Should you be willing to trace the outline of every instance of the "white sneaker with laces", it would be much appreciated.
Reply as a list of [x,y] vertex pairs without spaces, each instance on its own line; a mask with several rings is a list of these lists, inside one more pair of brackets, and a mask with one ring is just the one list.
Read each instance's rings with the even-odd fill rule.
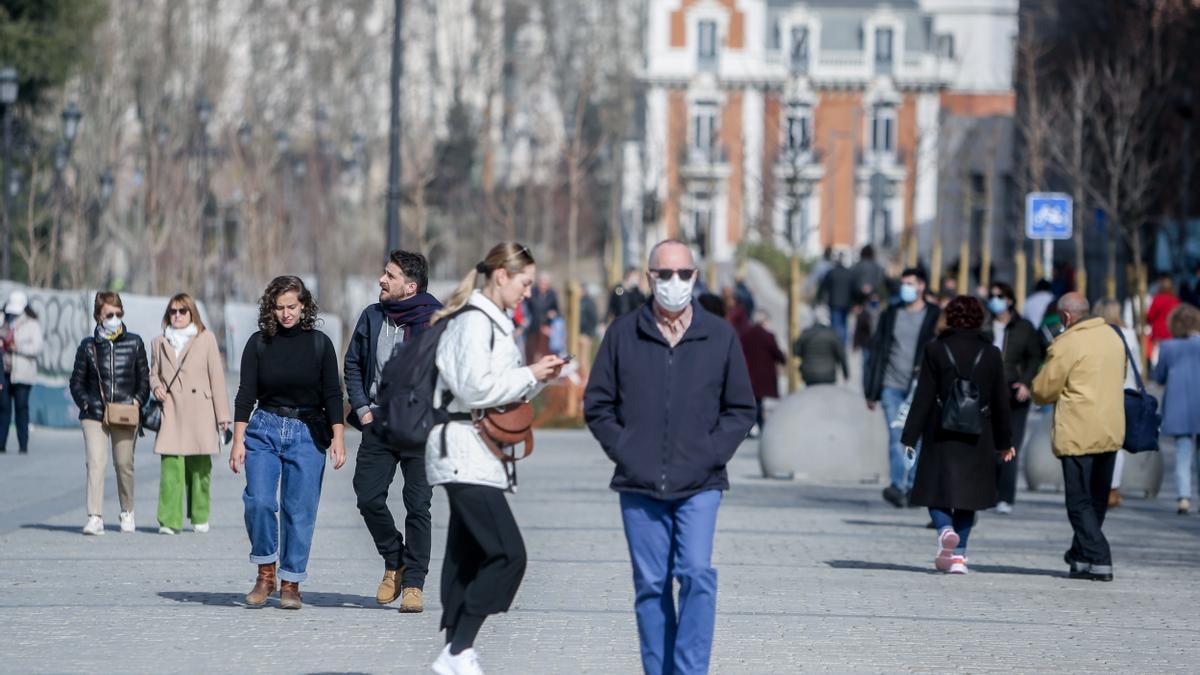
[[439,675],[484,675],[479,663],[477,654],[473,648],[469,648],[457,655],[451,655],[450,650],[450,645],[446,645],[437,659],[432,665],[432,670]]
[[951,575],[964,575],[968,573],[967,560],[965,556],[961,556],[955,555],[953,559],[948,571]]
[[999,501],[996,505],[995,510],[997,514],[1004,515],[1010,515],[1013,511],[1012,505],[1007,502],[1003,501]]
[[169,527],[165,526],[160,526],[158,533],[161,535],[174,535],[178,533],[177,531]]
[[89,517],[82,531],[84,535],[102,535],[105,533],[103,521],[101,517],[93,515]]
[[122,533],[131,533],[135,531],[135,524],[134,513],[131,511],[122,511],[119,516],[120,524],[120,529]]
[[210,532],[210,523],[194,524],[193,522],[193,532],[202,534]]

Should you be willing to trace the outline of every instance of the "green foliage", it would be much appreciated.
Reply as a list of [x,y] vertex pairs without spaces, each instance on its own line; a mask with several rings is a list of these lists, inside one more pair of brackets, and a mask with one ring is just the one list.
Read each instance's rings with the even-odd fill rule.
[[[737,256],[741,258],[757,260],[768,268],[777,284],[784,289],[789,288],[790,265],[791,254],[769,242],[757,242],[743,241],[739,248]],[[812,261],[802,258],[800,262],[800,271],[805,273],[812,267]]]
[[0,67],[11,66],[17,69],[20,80],[19,104],[33,107],[39,106],[51,90],[63,84],[86,57],[91,47],[94,30],[105,15],[106,5],[102,0],[0,0]]

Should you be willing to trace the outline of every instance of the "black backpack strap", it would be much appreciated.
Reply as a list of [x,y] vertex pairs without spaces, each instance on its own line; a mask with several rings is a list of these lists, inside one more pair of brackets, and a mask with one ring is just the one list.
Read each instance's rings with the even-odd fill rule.
[[1112,329],[1116,332],[1123,345],[1128,362],[1133,370],[1139,393],[1145,394],[1146,392],[1139,369],[1135,360],[1120,328],[1114,324],[1109,324]]
[[945,341],[941,342],[944,351],[948,358],[953,369],[958,377],[962,377],[957,363],[948,345]]

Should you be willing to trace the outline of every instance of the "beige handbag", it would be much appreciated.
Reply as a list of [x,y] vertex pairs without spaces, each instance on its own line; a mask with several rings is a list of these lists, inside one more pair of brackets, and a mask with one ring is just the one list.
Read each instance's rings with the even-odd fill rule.
[[93,344],[94,365],[97,373],[99,391],[104,407],[103,424],[112,427],[137,427],[140,422],[140,409],[135,403],[115,403],[107,401],[104,395],[102,377],[98,365],[98,352]]

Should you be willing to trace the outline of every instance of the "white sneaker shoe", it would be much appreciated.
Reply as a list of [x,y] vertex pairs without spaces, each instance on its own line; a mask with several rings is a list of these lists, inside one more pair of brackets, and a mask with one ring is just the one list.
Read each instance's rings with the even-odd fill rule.
[[996,504],[995,509],[996,513],[1002,515],[1008,515],[1012,514],[1013,510],[1012,505],[1004,501],[1000,501]]
[[134,513],[131,511],[122,511],[119,516],[120,524],[120,529],[122,533],[130,533],[135,532],[135,524]]
[[193,522],[193,532],[202,534],[210,532],[210,523],[194,524]]
[[473,648],[469,648],[457,655],[450,655],[450,645],[446,645],[436,661],[432,665],[432,670],[439,675],[484,675],[479,663],[477,654]]
[[179,533],[172,528],[165,526],[160,526],[158,533],[161,535],[174,535]]
[[101,517],[97,516],[89,516],[87,522],[83,528],[82,533],[85,535],[103,535],[105,532],[103,521]]

